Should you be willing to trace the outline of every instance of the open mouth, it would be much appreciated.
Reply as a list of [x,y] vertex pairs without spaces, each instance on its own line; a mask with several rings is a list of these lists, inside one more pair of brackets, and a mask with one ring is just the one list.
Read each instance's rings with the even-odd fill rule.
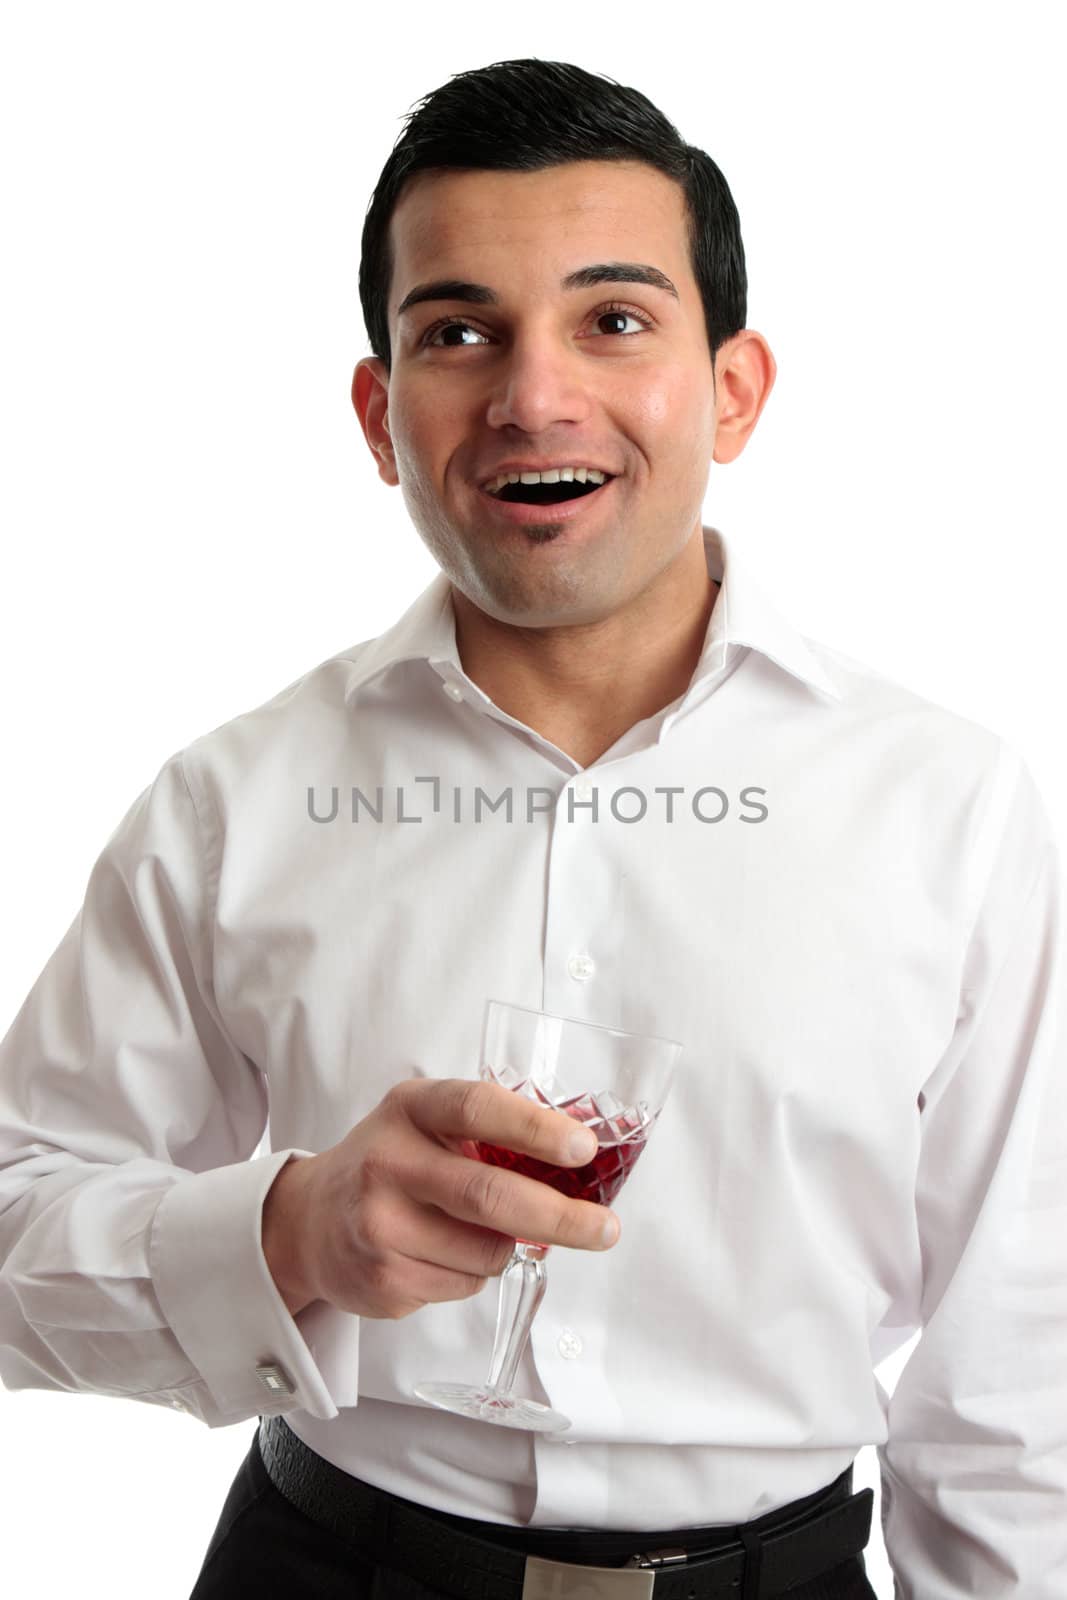
[[613,480],[610,476],[603,485],[589,483],[569,482],[525,484],[521,483],[507,484],[498,494],[490,496],[495,500],[507,503],[517,503],[540,506],[552,505],[586,497],[597,492]]

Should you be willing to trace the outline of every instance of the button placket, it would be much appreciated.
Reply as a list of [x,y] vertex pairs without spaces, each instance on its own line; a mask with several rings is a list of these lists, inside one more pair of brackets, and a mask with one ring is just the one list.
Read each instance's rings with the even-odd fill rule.
[[606,981],[609,986],[624,936],[620,908],[620,847],[619,830],[604,813],[605,791],[599,770],[574,772],[559,788],[549,847],[545,941],[545,1008],[573,1015],[589,1015],[589,1020],[604,1020],[594,1014],[604,1005],[614,1005],[613,995],[600,996],[596,989]]

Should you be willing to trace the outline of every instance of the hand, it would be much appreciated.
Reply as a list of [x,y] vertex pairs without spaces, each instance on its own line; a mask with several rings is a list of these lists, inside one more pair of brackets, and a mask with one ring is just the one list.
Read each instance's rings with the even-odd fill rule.
[[[607,1249],[618,1239],[618,1218],[607,1207],[566,1197],[545,1183],[477,1161],[473,1141],[484,1141],[562,1166],[583,1166],[596,1151],[595,1136],[564,1113],[538,1105],[493,1083],[458,1079],[410,1079],[392,1087],[377,1107],[337,1144],[318,1155],[290,1160],[272,1185],[263,1207],[262,1246],[271,1271],[292,1315],[317,1298],[358,1316],[399,1319],[429,1303],[471,1297],[504,1268],[519,1237],[551,1245],[597,1250]],[[572,1152],[569,1142],[577,1136],[584,1147]]]

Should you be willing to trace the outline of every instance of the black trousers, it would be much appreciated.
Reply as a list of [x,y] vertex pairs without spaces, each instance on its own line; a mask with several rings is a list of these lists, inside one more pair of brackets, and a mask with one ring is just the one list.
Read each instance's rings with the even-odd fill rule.
[[[272,1600],[276,1596],[291,1600],[450,1600],[447,1596],[364,1556],[358,1548],[318,1525],[293,1506],[275,1487],[267,1473],[254,1436],[250,1452],[239,1468],[226,1500],[190,1600]],[[862,1555],[813,1580],[789,1590],[787,1600],[875,1600],[875,1593],[866,1579]]]

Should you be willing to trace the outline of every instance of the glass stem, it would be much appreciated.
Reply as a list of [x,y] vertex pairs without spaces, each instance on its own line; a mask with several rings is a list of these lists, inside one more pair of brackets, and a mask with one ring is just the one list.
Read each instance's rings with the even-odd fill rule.
[[533,1319],[545,1292],[547,1275],[544,1263],[549,1246],[517,1241],[514,1252],[501,1277],[496,1331],[487,1384],[492,1391],[505,1396],[511,1393],[519,1363],[527,1347]]

